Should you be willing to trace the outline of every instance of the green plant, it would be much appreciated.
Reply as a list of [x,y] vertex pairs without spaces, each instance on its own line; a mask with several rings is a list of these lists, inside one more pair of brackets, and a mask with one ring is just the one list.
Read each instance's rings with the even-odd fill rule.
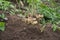
[[0,11],[4,11],[0,14],[0,30],[4,31],[5,29],[6,23],[4,18],[6,17],[5,14],[5,13],[9,8],[11,3],[7,1],[3,0],[0,0]]
[[0,0],[0,9],[3,10],[7,10],[10,4],[10,2],[2,0]]
[[5,19],[5,15],[3,13],[1,14],[0,15],[0,30],[4,31],[5,29],[6,23],[4,17]]
[[6,22],[4,20],[5,16],[6,18],[5,14],[7,11],[10,15],[14,15],[16,13],[20,13],[21,12],[19,2],[17,1],[19,8],[17,9],[15,4],[14,6],[11,2],[4,0],[0,0],[0,10],[3,11],[0,15],[0,17],[3,19],[0,19],[1,20],[3,20],[3,22],[0,21],[0,30],[4,31],[5,29],[5,24]]
[[[57,7],[55,2],[53,1],[55,0],[46,0],[51,3],[50,5],[52,6],[48,6],[45,4],[40,0],[27,0],[29,4],[29,10],[32,14],[37,13],[45,15],[43,16],[45,17],[41,20],[40,24],[41,23],[45,26],[48,22],[52,24],[53,31],[55,31],[58,27],[58,25],[56,24],[60,23],[60,13],[59,15],[60,12],[57,12],[60,10],[59,8],[60,8],[60,7],[58,7]],[[59,10],[58,10],[58,9],[59,9]]]
[[56,9],[58,8],[56,8],[48,7],[48,6],[42,3],[42,5],[41,3],[38,11],[41,12],[39,13],[44,15],[44,17],[42,21],[41,21],[44,25],[48,22],[52,24],[53,31],[55,31],[57,28],[58,27],[57,22],[59,22],[60,21],[60,17],[59,19],[60,15],[57,11]]
[[37,5],[39,5],[41,1],[42,0],[27,0],[27,3],[29,3],[28,10],[28,12],[29,10],[31,14],[32,14],[36,13]]

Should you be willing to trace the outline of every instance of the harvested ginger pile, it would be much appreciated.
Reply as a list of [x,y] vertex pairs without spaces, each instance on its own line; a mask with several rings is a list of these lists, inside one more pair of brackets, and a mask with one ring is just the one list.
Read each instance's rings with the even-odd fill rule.
[[43,16],[44,15],[37,14],[36,15],[30,16],[26,17],[28,18],[23,18],[22,21],[24,21],[26,23],[36,25],[34,24],[38,24],[38,21],[42,20]]

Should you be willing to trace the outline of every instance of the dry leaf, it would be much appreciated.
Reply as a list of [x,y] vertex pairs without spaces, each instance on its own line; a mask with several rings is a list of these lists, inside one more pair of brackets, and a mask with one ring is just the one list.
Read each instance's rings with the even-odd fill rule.
[[24,7],[24,5],[22,1],[20,1],[21,6]]

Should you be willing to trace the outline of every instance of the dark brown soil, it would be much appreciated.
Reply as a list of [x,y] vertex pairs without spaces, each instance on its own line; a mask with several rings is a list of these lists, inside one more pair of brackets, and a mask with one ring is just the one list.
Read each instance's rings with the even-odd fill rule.
[[[4,32],[0,32],[0,40],[60,40],[60,32],[58,31],[54,32],[50,29],[52,28],[47,27],[46,30],[43,30],[45,31],[41,33],[40,30],[37,29],[41,26],[39,24],[35,25],[33,25],[29,24],[29,25],[21,21],[18,17],[14,16],[8,16],[9,19],[7,24],[6,27],[6,28]],[[48,26],[49,26],[49,25],[48,24]]]

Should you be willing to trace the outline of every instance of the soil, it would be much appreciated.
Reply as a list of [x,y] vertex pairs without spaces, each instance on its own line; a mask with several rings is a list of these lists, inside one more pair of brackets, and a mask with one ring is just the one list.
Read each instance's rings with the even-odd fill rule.
[[1,32],[3,31],[0,31],[0,40],[60,40],[60,32],[56,30],[54,33],[51,28],[48,26],[52,26],[51,25],[47,25],[47,28],[43,31],[45,32],[40,32],[40,30],[38,29],[40,26],[40,24],[35,25],[27,24],[22,21],[20,21],[22,20],[18,18],[20,17],[14,16],[7,16],[8,18],[8,23],[7,21],[5,31]]

